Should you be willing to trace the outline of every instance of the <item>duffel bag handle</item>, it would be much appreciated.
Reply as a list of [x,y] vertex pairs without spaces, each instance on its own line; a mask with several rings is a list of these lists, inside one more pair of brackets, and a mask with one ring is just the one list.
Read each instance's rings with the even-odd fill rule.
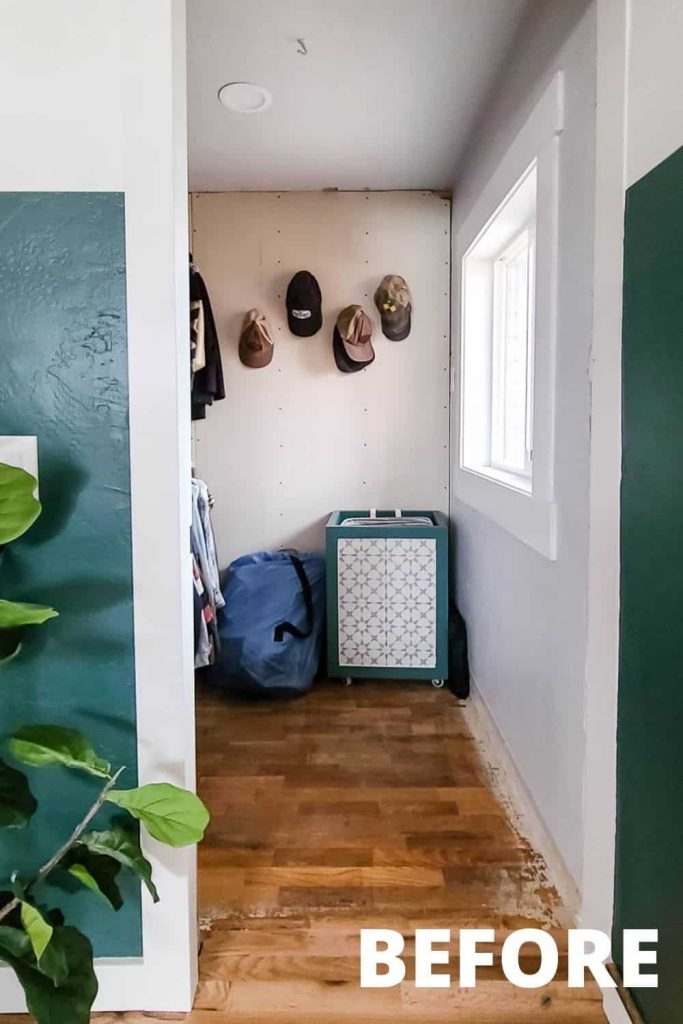
[[299,579],[307,617],[307,627],[304,631],[287,620],[275,626],[273,638],[275,642],[282,642],[286,633],[298,639],[304,639],[309,637],[313,631],[314,617],[312,589],[303,564],[297,553],[288,550],[283,552],[289,557]]

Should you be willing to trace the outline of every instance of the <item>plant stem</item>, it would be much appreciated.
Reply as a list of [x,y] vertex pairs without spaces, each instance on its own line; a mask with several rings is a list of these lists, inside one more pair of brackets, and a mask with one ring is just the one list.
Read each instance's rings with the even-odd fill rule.
[[[64,856],[78,840],[105,802],[109,793],[114,787],[126,767],[121,767],[106,783],[95,801],[69,837],[40,869],[35,877],[26,888],[26,892],[28,892],[47,877],[58,865]],[[16,897],[0,908],[0,922],[9,915],[22,901]]]

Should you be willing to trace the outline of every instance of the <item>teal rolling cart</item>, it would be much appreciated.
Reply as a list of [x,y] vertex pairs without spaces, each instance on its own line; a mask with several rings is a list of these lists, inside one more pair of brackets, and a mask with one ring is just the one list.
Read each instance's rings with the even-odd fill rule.
[[433,511],[337,510],[329,517],[326,531],[328,635],[328,676],[345,678],[348,684],[354,678],[429,678],[435,686],[442,686],[448,674],[448,522],[443,514]]

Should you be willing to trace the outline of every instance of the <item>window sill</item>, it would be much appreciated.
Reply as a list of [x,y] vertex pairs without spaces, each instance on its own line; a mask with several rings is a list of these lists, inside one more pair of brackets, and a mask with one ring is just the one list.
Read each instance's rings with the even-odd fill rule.
[[[478,511],[518,539],[552,561],[557,559],[557,510],[554,502],[541,500],[528,491],[520,489],[520,479],[512,474],[496,473],[495,479],[487,469],[486,474],[456,466],[454,473],[453,492],[454,497]],[[509,480],[517,481],[514,486]]]
[[475,475],[486,480],[490,480],[494,483],[503,485],[530,496],[532,493],[532,482],[530,477],[526,477],[516,473],[497,468],[493,466],[483,466],[479,467],[469,466],[463,466],[460,471]]

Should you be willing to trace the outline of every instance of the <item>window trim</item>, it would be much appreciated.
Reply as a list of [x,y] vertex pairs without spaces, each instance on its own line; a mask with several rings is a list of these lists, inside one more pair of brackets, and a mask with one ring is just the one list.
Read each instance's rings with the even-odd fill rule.
[[[557,252],[560,137],[564,127],[564,93],[562,72],[557,72],[460,226],[454,230],[454,324],[459,325],[454,340],[454,444],[453,497],[471,506],[552,561],[557,557],[557,512],[554,496],[554,450],[557,272]],[[471,297],[465,293],[465,258],[480,236],[535,162],[537,177],[534,294],[534,390],[532,411],[533,471],[530,479],[495,468],[473,468],[464,461],[464,404],[465,348],[463,341],[466,323],[470,331],[474,316]]]

